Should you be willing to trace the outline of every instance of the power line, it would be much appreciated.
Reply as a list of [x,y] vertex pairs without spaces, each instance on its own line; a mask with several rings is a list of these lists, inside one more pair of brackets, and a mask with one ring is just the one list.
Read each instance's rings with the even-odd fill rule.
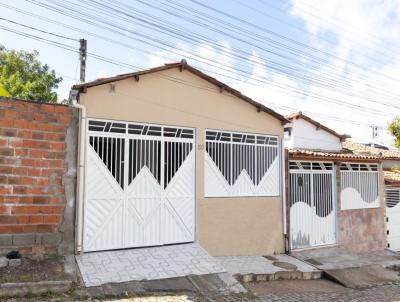
[[[337,100],[332,100],[332,98],[327,98],[315,93],[313,93],[312,97],[315,98],[319,97],[320,100],[328,101],[328,99],[332,102],[336,103],[338,105],[347,106],[355,109],[366,110],[373,114],[377,113],[381,113],[386,114],[382,111],[379,111],[375,109],[373,110],[369,110],[362,107],[354,104],[350,104],[341,100],[335,99]],[[289,89],[296,93],[297,94],[301,94],[302,92],[297,90],[297,91],[292,87],[285,85],[283,88],[282,85],[278,85],[274,85],[282,89]],[[395,105],[391,104],[387,104],[387,106],[395,107]],[[264,82],[263,80],[255,79],[259,82]],[[377,102],[373,100],[369,100],[375,103]],[[271,85],[271,83],[270,83],[266,83],[264,84]],[[237,77],[232,79],[237,80]],[[82,17],[80,17],[80,20],[82,20]],[[368,100],[368,98],[364,99]],[[225,76],[227,75],[222,75]]]
[[79,39],[71,38],[63,35],[57,34],[40,29],[17,22],[3,17],[0,17],[0,20],[6,21],[20,26],[34,30],[47,34],[61,38],[74,41],[79,41]]
[[[58,47],[77,53],[78,51],[71,46],[44,38],[29,34],[21,32],[16,31],[12,29],[1,26],[0,25],[0,29],[7,30],[14,33],[18,34],[40,41],[47,43],[54,46]],[[96,59],[112,64],[123,67],[130,68],[134,67],[140,69],[140,67],[116,61],[94,53],[89,53],[90,56]],[[165,79],[179,84],[188,85],[188,82],[175,78],[168,76],[160,76]],[[200,87],[195,85],[191,85],[191,86],[210,91],[217,93],[217,92],[211,89],[205,89],[205,87]],[[322,115],[313,113],[314,115],[318,115],[325,118],[329,118],[329,116]]]

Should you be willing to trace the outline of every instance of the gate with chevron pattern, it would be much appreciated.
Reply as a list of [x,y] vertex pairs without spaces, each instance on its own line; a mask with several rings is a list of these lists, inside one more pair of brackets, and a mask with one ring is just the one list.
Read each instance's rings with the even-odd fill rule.
[[84,237],[83,248],[85,252],[190,242],[195,240],[195,136],[194,129],[188,128],[91,119],[88,124],[86,185],[84,211]]

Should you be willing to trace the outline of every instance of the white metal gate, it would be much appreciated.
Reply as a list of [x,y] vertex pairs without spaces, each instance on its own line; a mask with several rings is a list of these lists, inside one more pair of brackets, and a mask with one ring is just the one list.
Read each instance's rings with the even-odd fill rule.
[[387,238],[388,248],[396,251],[400,251],[400,188],[396,187],[386,187],[385,197],[386,203]]
[[194,241],[195,227],[195,157],[194,144],[194,129],[100,120],[89,120],[88,131],[86,184],[84,215],[84,251],[104,250],[159,245]]
[[289,181],[290,229],[290,238],[291,248],[295,249],[327,245],[336,243],[336,211],[334,187],[334,167],[333,163],[319,162],[301,162],[291,161],[289,165],[290,171]]

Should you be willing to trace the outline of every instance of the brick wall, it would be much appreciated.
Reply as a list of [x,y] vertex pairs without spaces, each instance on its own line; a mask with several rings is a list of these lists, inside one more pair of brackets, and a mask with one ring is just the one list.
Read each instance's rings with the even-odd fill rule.
[[[24,253],[63,253],[66,246],[63,242],[66,231],[65,223],[67,219],[71,224],[71,217],[65,217],[67,202],[65,186],[68,185],[68,191],[75,190],[67,178],[74,179],[76,140],[68,136],[74,135],[77,126],[76,113],[73,108],[67,106],[50,104],[41,104],[0,98],[0,254],[16,248]],[[74,146],[67,146],[67,141]]]
[[353,252],[364,252],[382,250],[386,247],[386,241],[384,223],[385,216],[382,208],[375,208],[373,209],[361,209],[340,211],[339,217],[340,225],[339,243],[344,249]]
[[[383,186],[383,178],[381,175],[380,186],[381,206],[378,208],[349,210],[339,210],[339,245],[344,249],[351,252],[364,252],[382,250],[386,247],[386,230],[385,219],[384,194],[382,190]],[[340,184],[340,169],[338,164],[337,166],[337,185],[338,209],[341,209],[341,204],[340,193],[341,189]],[[382,174],[382,170],[379,166],[380,173]]]

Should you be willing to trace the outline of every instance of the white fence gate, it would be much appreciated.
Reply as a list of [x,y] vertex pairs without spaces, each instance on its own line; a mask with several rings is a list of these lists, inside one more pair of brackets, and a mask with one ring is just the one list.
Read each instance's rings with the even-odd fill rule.
[[343,163],[340,168],[341,178],[341,210],[363,209],[368,208],[376,208],[380,206],[379,193],[379,176],[378,165],[374,164]]
[[290,243],[292,249],[298,249],[332,244],[336,244],[336,206],[334,188],[334,167],[333,163],[325,162],[309,162],[291,161],[289,165],[290,172],[289,181],[290,229]]
[[84,251],[104,250],[159,245],[194,241],[195,227],[195,155],[194,146],[195,138],[193,129],[100,120],[89,120],[88,131],[86,184],[84,212]]
[[396,187],[386,187],[385,193],[386,205],[386,210],[387,232],[387,236],[388,248],[395,251],[400,251],[400,188]]

